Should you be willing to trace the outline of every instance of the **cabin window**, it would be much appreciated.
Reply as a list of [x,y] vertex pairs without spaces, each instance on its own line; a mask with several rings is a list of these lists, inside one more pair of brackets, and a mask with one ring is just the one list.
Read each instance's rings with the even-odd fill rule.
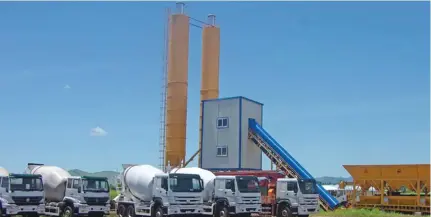
[[161,181],[161,188],[167,191],[168,191],[168,179],[166,178],[162,178]]
[[72,188],[72,185],[73,179],[68,179],[67,184],[67,188]]
[[1,187],[6,189],[7,192],[9,188],[9,179],[8,177],[4,177],[2,178],[1,179]]
[[234,180],[226,180],[225,185],[225,189],[229,189],[233,192],[235,192],[235,184]]
[[217,146],[217,156],[220,157],[226,157],[228,154],[228,147],[226,146]]
[[226,117],[219,117],[221,118],[217,118],[217,128],[220,129],[224,128],[228,128],[229,124],[228,118]]
[[79,184],[79,180],[78,179],[74,179],[73,182],[73,188],[75,189],[79,189],[80,185]]
[[299,192],[298,191],[298,187],[297,182],[288,182],[287,185],[287,191],[293,191],[295,193]]

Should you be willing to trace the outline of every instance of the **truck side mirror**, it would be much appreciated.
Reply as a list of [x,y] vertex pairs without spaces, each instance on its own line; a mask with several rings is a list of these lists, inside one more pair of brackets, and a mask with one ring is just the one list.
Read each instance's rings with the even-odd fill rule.
[[298,186],[296,184],[293,190],[295,192],[293,193],[298,193]]
[[82,189],[82,187],[78,187],[78,193],[81,193]]

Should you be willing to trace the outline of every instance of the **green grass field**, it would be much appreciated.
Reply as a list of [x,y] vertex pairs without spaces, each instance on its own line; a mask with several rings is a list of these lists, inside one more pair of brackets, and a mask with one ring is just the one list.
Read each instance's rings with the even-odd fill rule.
[[[413,217],[413,215],[409,215],[396,213],[392,212],[384,212],[376,209],[372,210],[360,209],[340,209],[333,212],[321,212],[310,216],[313,217]],[[118,216],[114,213],[112,211],[109,217],[116,217]]]
[[338,209],[338,210],[331,212],[321,212],[311,216],[316,217],[405,217],[412,216],[414,215],[409,215],[396,213],[392,212],[384,212],[377,209],[370,210],[362,209]]
[[110,192],[110,199],[114,199],[118,194],[116,190],[111,189]]

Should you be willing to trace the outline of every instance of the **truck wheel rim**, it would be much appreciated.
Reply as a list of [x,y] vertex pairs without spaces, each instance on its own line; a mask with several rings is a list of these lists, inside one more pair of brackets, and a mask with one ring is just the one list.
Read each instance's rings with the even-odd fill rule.
[[125,211],[126,210],[122,207],[124,206],[120,206],[119,210],[118,211],[118,215],[119,217],[123,217],[125,215],[123,215]]
[[282,216],[285,217],[289,216],[288,215],[287,209],[286,211],[285,208],[282,212]]
[[223,210],[221,211],[220,212],[220,217],[225,217],[226,215],[225,211]]
[[156,213],[156,217],[162,217],[163,216],[161,212],[162,211],[157,211]]
[[71,211],[68,209],[65,210],[65,215],[63,216],[67,217],[71,217]]

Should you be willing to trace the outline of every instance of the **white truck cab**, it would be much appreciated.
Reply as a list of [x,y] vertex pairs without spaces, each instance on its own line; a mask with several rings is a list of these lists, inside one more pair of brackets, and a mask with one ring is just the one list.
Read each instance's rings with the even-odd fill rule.
[[348,202],[347,197],[347,190],[343,189],[333,188],[335,189],[329,189],[325,186],[323,186],[333,197],[337,199],[340,204],[346,204]]
[[67,179],[65,195],[63,202],[57,203],[53,203],[53,202],[46,204],[46,214],[44,215],[58,216],[62,213],[64,217],[72,217],[72,215],[102,217],[100,216],[109,215],[110,206],[109,195],[109,185],[106,177],[81,176],[72,176]]
[[163,202],[163,206],[166,207],[164,214],[168,215],[183,214],[202,214],[202,210],[201,206],[203,202],[201,194],[203,187],[202,181],[199,175],[185,174],[169,173],[171,174],[156,175],[155,179],[157,184],[153,186],[154,197],[159,197]]
[[127,185],[128,181],[127,180],[128,177],[132,178],[135,174],[126,174],[126,181],[123,173],[121,188],[122,188],[121,193],[118,199],[117,212],[118,216],[122,217],[149,216],[154,216],[158,217],[176,215],[198,215],[202,214],[202,193],[203,187],[202,180],[199,175],[174,173],[167,174],[165,173],[157,174],[152,177],[147,177],[152,179],[152,184],[147,186],[152,188],[148,190],[146,185],[137,184],[133,181],[130,181],[131,186]]
[[28,163],[26,171],[27,174],[38,175],[42,177],[43,183],[43,187],[45,194],[45,216],[58,216],[67,217],[78,216],[101,217],[109,214],[110,207],[109,198],[109,184],[106,177],[80,176],[71,176],[69,172],[60,167],[34,163]]
[[231,215],[251,216],[252,213],[260,213],[261,211],[260,191],[257,177],[253,176],[217,176],[214,180],[214,187],[211,193],[212,195],[208,201],[204,201],[204,214],[209,215],[214,215],[217,217],[227,217]]
[[44,199],[44,195],[42,177],[39,175],[17,174],[10,174],[7,176],[0,176],[0,216],[12,216],[16,215],[31,216],[36,216],[43,215],[45,210]]
[[308,216],[319,211],[319,195],[317,191],[317,187],[315,179],[307,179],[285,178],[277,178],[276,195],[276,201],[277,205],[276,214],[277,217],[290,217],[294,215],[297,216]]

